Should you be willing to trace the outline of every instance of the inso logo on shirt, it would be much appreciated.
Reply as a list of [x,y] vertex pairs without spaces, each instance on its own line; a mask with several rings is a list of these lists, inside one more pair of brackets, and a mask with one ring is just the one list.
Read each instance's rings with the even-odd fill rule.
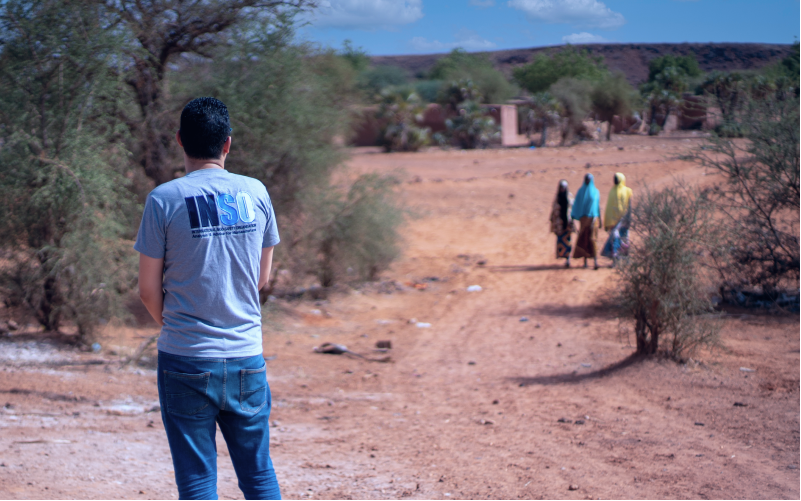
[[[184,198],[188,212],[190,225],[194,237],[199,238],[244,233],[255,231],[256,223],[251,224],[256,218],[256,211],[253,198],[248,192],[240,191],[234,196],[229,194],[205,195]],[[209,228],[204,230],[199,228]]]

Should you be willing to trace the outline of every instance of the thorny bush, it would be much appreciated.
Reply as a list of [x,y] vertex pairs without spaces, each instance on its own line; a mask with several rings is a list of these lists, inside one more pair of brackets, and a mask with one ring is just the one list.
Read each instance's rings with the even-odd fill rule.
[[702,262],[703,256],[714,252],[717,232],[712,218],[714,206],[705,193],[696,191],[680,183],[675,186],[656,192],[645,189],[632,211],[632,229],[635,233],[628,258],[620,261],[617,271],[618,280],[614,300],[620,307],[621,319],[625,322],[633,322],[638,354],[647,355],[661,353],[678,360],[690,355],[699,347],[717,345],[719,327],[713,316],[713,306],[708,293],[709,279]]

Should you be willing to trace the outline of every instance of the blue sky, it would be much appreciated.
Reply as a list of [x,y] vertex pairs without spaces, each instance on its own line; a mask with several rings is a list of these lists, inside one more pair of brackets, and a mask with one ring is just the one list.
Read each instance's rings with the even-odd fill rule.
[[300,31],[302,38],[338,48],[348,39],[372,55],[418,54],[445,52],[457,47],[472,51],[533,47],[569,43],[749,42],[768,43],[792,43],[799,35],[800,2],[796,0],[597,0],[318,0],[319,8],[309,19],[310,25]]

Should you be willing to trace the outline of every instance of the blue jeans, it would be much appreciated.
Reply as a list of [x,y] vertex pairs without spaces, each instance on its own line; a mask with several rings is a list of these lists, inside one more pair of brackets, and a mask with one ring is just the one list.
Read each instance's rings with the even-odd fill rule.
[[217,499],[217,472],[216,425],[218,424],[227,444],[240,487],[246,499],[280,499],[280,492],[269,452],[269,417],[271,406],[270,390],[266,378],[266,365],[262,355],[231,359],[212,359],[176,356],[160,351],[158,355],[158,386],[162,417],[172,456],[176,481],[180,499]]

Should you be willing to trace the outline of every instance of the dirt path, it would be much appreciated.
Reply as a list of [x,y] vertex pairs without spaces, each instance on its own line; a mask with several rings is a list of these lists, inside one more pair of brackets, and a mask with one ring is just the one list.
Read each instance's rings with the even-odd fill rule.
[[[683,365],[664,361],[636,361],[617,321],[595,304],[614,276],[610,269],[560,269],[546,222],[558,179],[567,178],[574,193],[589,162],[604,199],[615,171],[624,171],[635,194],[646,184],[655,188],[679,176],[694,182],[707,179],[703,171],[677,159],[695,140],[619,138],[612,142],[563,149],[457,152],[388,155],[360,153],[350,161],[354,171],[403,169],[404,195],[419,215],[406,227],[406,254],[385,277],[385,283],[318,302],[281,303],[265,327],[265,352],[273,398],[273,454],[285,498],[799,498],[799,316],[729,316],[722,334],[727,349]],[[115,358],[109,351],[131,349],[151,330],[109,328],[101,355],[82,354],[23,339],[2,342],[0,351],[0,421],[0,498],[175,498],[170,457],[158,414],[154,370],[100,365],[42,365],[44,360],[66,363]],[[392,340],[392,364],[311,353],[313,347],[329,340],[371,355],[376,340]],[[241,497],[224,443],[220,439],[219,497]],[[426,284],[423,290],[391,286],[391,282]],[[466,292],[469,285],[481,285],[481,292]]]

